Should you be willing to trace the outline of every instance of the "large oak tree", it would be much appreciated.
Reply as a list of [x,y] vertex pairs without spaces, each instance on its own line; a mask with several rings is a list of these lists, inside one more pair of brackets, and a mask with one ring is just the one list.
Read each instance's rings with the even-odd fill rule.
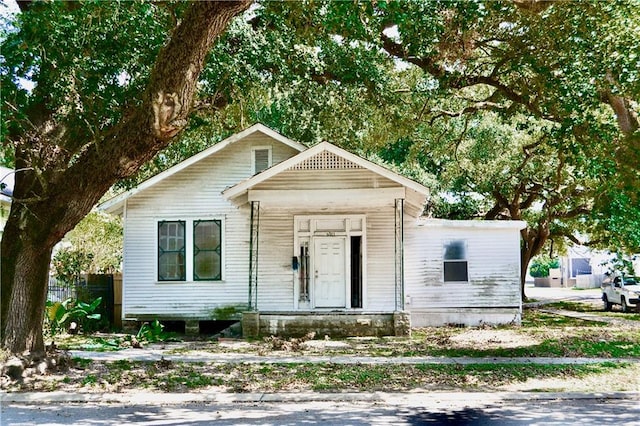
[[[44,352],[42,327],[50,258],[53,246],[84,217],[114,183],[133,174],[184,129],[194,101],[200,75],[211,48],[233,18],[250,6],[250,0],[215,2],[192,2],[187,4],[132,2],[110,3],[88,2],[23,2],[16,31],[6,36],[2,50],[6,57],[3,66],[3,112],[12,119],[3,126],[3,135],[14,148],[16,175],[11,212],[2,238],[2,345],[13,353]],[[35,85],[31,94],[19,89],[16,76],[27,76]]]

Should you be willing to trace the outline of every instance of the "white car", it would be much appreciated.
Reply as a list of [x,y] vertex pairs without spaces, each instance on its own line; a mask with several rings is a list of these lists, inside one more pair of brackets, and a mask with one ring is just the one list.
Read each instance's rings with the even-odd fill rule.
[[605,311],[610,311],[614,304],[620,304],[623,312],[627,312],[633,310],[640,312],[640,278],[636,277],[622,277],[618,276],[608,282],[603,282],[602,287],[602,299]]

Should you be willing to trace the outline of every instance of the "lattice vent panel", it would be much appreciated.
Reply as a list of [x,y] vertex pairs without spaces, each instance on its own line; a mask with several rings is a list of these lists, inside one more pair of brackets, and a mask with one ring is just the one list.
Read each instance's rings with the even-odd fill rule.
[[349,169],[362,169],[362,167],[355,163],[328,151],[324,151],[306,160],[291,167],[290,170],[326,170]]

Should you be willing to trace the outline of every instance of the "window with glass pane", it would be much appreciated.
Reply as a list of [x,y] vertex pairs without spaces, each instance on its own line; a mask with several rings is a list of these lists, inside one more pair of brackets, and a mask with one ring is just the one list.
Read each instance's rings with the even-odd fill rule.
[[468,264],[466,254],[466,243],[462,239],[445,243],[444,248],[444,282],[459,281],[468,281]]
[[194,280],[221,280],[222,261],[221,220],[203,220],[194,222]]
[[184,281],[186,278],[185,257],[185,221],[164,221],[158,223],[158,281]]
[[263,171],[271,166],[270,161],[270,149],[266,148],[262,148],[253,150],[254,159],[254,174]]

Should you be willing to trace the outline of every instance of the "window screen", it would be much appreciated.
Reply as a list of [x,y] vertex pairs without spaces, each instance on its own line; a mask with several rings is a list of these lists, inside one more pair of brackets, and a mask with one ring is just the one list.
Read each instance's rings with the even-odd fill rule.
[[185,256],[185,221],[164,221],[158,223],[158,281],[183,281],[186,279]]
[[253,151],[254,155],[254,173],[258,173],[270,167],[270,151],[267,147],[263,149],[256,149]]
[[462,240],[458,240],[445,243],[444,248],[444,282],[461,281],[468,281],[468,265],[466,251],[466,242]]
[[202,220],[194,222],[194,244],[193,248],[194,262],[194,270],[193,275],[194,280],[221,280],[222,260],[221,220]]

